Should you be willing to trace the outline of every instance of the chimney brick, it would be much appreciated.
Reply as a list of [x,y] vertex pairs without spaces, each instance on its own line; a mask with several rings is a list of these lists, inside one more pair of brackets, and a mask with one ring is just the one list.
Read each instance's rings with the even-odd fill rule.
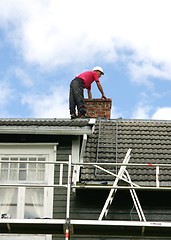
[[110,98],[106,99],[103,99],[99,98],[97,99],[84,99],[85,106],[87,113],[87,115],[91,117],[92,118],[103,118],[110,119],[111,114],[111,110],[112,100]]

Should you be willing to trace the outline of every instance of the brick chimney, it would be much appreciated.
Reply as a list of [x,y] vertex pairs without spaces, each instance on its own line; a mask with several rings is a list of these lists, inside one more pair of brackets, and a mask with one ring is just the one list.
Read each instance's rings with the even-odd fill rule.
[[84,99],[85,107],[86,107],[87,115],[91,117],[92,118],[103,118],[110,119],[111,109],[112,101],[109,97],[109,99],[103,99],[100,98],[96,99]]

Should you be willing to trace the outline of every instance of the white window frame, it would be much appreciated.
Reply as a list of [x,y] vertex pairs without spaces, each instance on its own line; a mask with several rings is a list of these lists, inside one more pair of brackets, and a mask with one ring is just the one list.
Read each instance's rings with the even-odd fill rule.
[[[57,143],[0,143],[0,157],[5,156],[7,157],[13,155],[11,156],[17,155],[15,156],[34,155],[41,155],[46,156],[46,162],[56,162]],[[47,185],[47,187],[44,187],[44,213],[45,217],[52,218],[53,218],[53,194],[54,190],[53,187],[48,187],[48,185],[51,185],[50,186],[54,184],[54,174],[55,164],[51,163],[53,164],[44,164],[46,165],[45,170],[45,181]],[[22,201],[22,199],[25,194],[26,187],[22,187],[18,186],[19,191],[19,195],[21,194],[18,199],[17,206],[17,218],[24,218],[24,210],[25,202]],[[0,237],[5,236],[12,240],[15,239],[27,239],[27,237],[25,238],[21,234],[13,235],[4,234]],[[50,235],[42,235],[41,234],[42,238],[40,238],[40,235],[33,235],[35,240],[36,239],[49,240],[53,237]],[[20,184],[18,181],[16,183]],[[27,181],[24,182],[27,183]]]

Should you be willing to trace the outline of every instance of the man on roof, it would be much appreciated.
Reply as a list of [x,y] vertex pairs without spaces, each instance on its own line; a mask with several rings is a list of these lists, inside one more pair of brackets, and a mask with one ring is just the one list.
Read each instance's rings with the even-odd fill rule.
[[[84,104],[84,89],[87,89],[88,98],[91,99],[92,99],[91,87],[91,84],[95,81],[100,92],[101,92],[103,100],[104,99],[106,99],[102,86],[99,79],[104,73],[103,69],[99,66],[97,66],[93,68],[93,70],[83,72],[75,77],[71,82],[70,84],[69,103],[69,107],[70,111],[71,119],[79,118],[83,118],[88,117],[86,114],[86,110]],[[78,114],[77,116],[76,112],[76,108],[77,108]]]

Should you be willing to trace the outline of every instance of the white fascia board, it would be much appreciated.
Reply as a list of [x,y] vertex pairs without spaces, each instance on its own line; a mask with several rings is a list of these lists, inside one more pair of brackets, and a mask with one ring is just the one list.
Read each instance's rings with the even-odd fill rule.
[[70,222],[71,224],[76,225],[84,225],[84,226],[88,225],[93,226],[93,225],[100,226],[129,226],[146,227],[153,227],[155,228],[160,227],[158,228],[166,227],[170,228],[171,226],[171,222],[167,222],[151,221],[126,221],[108,220],[78,220],[74,219],[73,221],[71,218]]
[[[151,221],[126,221],[108,220],[101,220],[103,221],[95,220],[86,220],[70,219],[70,224],[77,225],[85,225],[83,226],[89,225],[94,226],[92,225],[101,226],[137,226],[144,227],[142,226],[149,227],[155,227],[153,228],[161,227],[159,228],[166,227],[171,227],[171,222],[167,222]],[[0,224],[13,224],[11,223],[20,224],[53,224],[64,224],[66,223],[66,219],[0,219]]]
[[20,126],[6,126],[4,127],[0,127],[0,135],[1,133],[4,134],[6,133],[11,134],[42,134],[61,135],[82,135],[86,134],[88,135],[92,134],[92,126],[81,127],[69,127],[65,126],[61,127],[54,127],[48,126],[50,127],[36,126],[30,126],[26,127]]

